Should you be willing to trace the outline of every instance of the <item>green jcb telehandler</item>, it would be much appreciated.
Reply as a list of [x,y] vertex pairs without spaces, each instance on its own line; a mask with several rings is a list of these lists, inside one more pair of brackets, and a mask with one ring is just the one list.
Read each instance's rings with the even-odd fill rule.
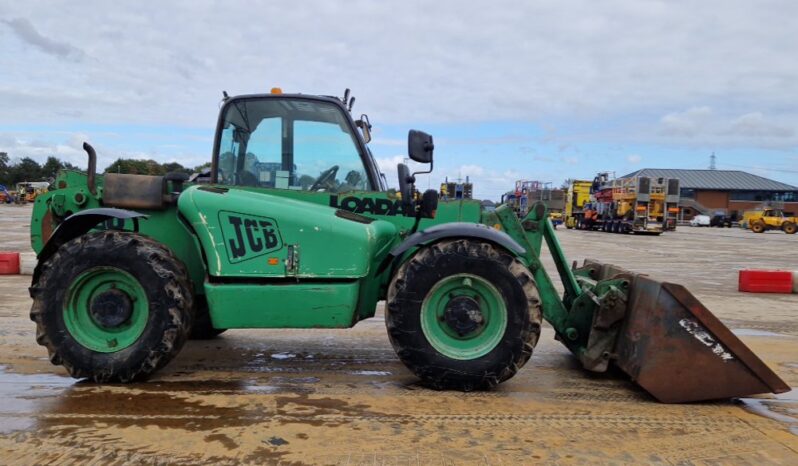
[[[95,175],[96,155],[88,143],[89,172],[61,171],[51,191],[36,198],[31,225],[31,241],[39,259],[30,290],[38,343],[46,347],[53,363],[63,365],[72,376],[101,382],[142,380],[170,362],[189,337],[208,338],[233,328],[346,328],[374,315],[379,300],[385,300],[388,336],[402,363],[432,388],[468,390],[491,387],[514,376],[532,356],[544,317],[555,329],[557,337],[588,371],[603,372],[614,364],[660,401],[679,402],[785,391],[790,388],[684,288],[593,261],[569,268],[543,204],[535,205],[522,220],[506,207],[486,212],[476,200],[439,201],[434,190],[415,196],[413,175],[403,163],[398,166],[399,192],[389,190],[368,147],[371,126],[365,114],[354,121],[348,91],[343,98],[274,93],[224,98],[218,120],[210,170],[186,180],[186,175],[149,176],[118,174]],[[407,149],[411,159],[432,169],[434,140],[428,134],[410,130]],[[540,260],[543,240],[553,256],[565,293],[560,296]]]

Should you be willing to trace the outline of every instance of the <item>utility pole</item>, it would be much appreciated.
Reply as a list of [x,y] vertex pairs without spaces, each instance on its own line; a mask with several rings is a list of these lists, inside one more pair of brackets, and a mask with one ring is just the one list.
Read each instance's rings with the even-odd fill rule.
[[709,169],[712,170],[716,170],[716,156],[714,152],[715,151],[713,151],[710,157],[710,164]]

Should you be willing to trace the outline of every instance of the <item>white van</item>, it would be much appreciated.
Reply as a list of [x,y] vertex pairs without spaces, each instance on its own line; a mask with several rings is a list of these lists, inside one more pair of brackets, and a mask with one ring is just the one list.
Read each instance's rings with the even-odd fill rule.
[[706,215],[697,215],[690,220],[690,226],[698,227],[703,226],[709,227],[710,225],[710,217]]

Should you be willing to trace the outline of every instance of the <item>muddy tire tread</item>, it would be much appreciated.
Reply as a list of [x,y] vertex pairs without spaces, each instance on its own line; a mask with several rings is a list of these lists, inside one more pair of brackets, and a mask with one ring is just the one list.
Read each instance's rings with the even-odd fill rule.
[[[47,260],[43,263],[38,282],[33,284],[30,289],[33,300],[30,317],[36,324],[36,342],[47,349],[51,363],[63,366],[73,378],[86,378],[98,383],[109,382],[129,382],[144,379],[167,364],[179,351],[187,339],[193,321],[193,289],[185,266],[166,246],[136,233],[117,231],[107,231],[79,236],[64,244]],[[87,369],[63,356],[61,349],[53,342],[51,330],[48,326],[46,315],[49,298],[53,295],[48,292],[54,285],[63,265],[84,253],[84,249],[97,247],[134,248],[146,258],[148,264],[163,281],[166,293],[173,304],[165,314],[168,319],[162,338],[156,348],[151,349],[145,358],[132,365],[120,364],[116,369],[96,372]]]
[[[490,388],[514,376],[530,358],[539,338],[542,319],[539,293],[533,276],[523,264],[505,250],[490,243],[463,239],[441,241],[422,249],[400,267],[390,284],[386,301],[386,324],[390,340],[400,360],[428,386],[434,389],[453,389],[465,391]],[[402,304],[410,292],[409,285],[423,268],[435,267],[440,257],[449,254],[454,254],[496,263],[507,269],[521,289],[526,300],[526,313],[528,317],[522,320],[519,336],[513,344],[518,346],[510,352],[510,358],[497,363],[498,370],[485,372],[478,374],[465,374],[460,371],[429,364],[427,356],[409,343],[407,326],[403,325],[399,316],[403,313]],[[511,317],[508,321],[508,327],[515,324]]]

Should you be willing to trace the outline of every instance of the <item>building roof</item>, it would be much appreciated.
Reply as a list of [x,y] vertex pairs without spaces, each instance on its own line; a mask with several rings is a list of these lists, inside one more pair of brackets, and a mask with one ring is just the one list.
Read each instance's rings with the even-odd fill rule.
[[680,182],[680,189],[727,190],[768,191],[798,191],[798,187],[783,183],[746,172],[734,170],[719,170],[669,169],[655,169],[645,168],[626,175],[622,178],[629,178],[639,176],[644,176],[654,178],[677,178]]

